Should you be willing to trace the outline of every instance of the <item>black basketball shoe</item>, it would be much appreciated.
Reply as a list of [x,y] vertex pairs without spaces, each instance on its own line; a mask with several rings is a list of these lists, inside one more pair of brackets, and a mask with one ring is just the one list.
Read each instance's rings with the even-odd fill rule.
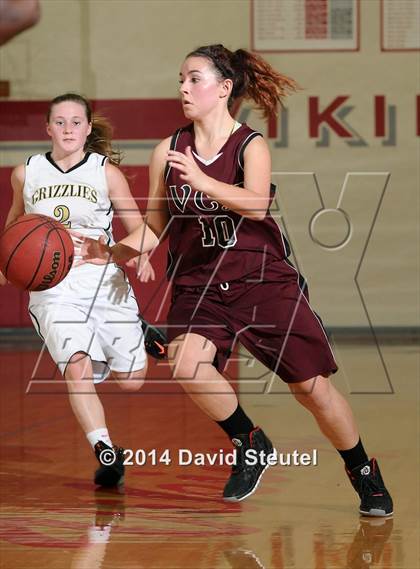
[[145,347],[147,353],[156,359],[165,359],[167,354],[167,338],[165,332],[161,329],[153,326],[145,320],[139,315],[144,335]]
[[[232,468],[232,473],[224,488],[223,497],[225,501],[239,501],[244,499],[253,493],[256,489],[264,472],[268,466],[266,457],[273,452],[273,447],[271,442],[260,428],[256,427],[250,434],[240,434],[233,438],[232,441],[236,448],[236,463]],[[248,452],[252,449],[254,452]]]
[[94,483],[100,486],[107,487],[111,487],[123,484],[124,480],[124,474],[125,468],[123,463],[124,461],[124,449],[115,446],[111,447],[107,445],[102,441],[98,441],[95,446],[95,454],[101,466],[96,470],[94,478]]
[[393,515],[393,504],[392,499],[384,484],[380,471],[375,458],[372,459],[362,464],[350,471],[345,469],[353,486],[361,500],[359,511],[362,515],[380,517]]

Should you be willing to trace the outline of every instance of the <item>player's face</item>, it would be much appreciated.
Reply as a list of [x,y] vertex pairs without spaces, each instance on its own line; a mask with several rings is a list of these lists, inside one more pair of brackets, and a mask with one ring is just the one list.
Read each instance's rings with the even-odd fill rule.
[[194,120],[202,118],[215,109],[220,104],[224,105],[227,104],[229,89],[229,81],[221,81],[211,61],[206,58],[200,57],[189,57],[184,62],[181,68],[180,75],[180,91],[184,114],[189,119]]
[[47,125],[47,132],[52,139],[54,149],[58,148],[66,153],[73,153],[82,150],[85,144],[87,136],[91,133],[91,123],[88,122],[85,109],[83,105],[79,103],[71,101],[64,101],[53,106],[51,110],[50,119]]

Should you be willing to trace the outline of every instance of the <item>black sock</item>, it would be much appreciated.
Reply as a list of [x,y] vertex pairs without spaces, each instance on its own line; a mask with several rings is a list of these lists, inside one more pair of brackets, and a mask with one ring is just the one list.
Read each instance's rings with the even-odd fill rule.
[[337,450],[343,459],[348,470],[352,470],[358,466],[368,461],[369,460],[362,443],[359,437],[359,440],[355,447],[347,450]]
[[226,419],[222,421],[216,421],[218,425],[222,428],[229,437],[232,438],[239,434],[248,434],[255,428],[252,422],[245,413],[239,404],[236,409],[231,416]]

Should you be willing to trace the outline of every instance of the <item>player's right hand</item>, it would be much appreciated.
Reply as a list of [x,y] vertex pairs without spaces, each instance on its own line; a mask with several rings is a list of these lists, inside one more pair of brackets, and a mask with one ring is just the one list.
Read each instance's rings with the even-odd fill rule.
[[8,281],[1,271],[0,272],[0,286],[4,286],[4,285],[8,284]]

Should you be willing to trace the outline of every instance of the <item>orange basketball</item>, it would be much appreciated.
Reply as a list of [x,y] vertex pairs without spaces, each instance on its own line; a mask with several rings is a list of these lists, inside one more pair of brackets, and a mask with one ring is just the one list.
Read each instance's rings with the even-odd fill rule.
[[0,269],[7,280],[17,287],[24,290],[41,291],[54,287],[63,280],[68,273],[72,265],[74,253],[74,247],[70,235],[61,223],[45,215],[31,214],[21,216],[12,224],[7,227],[0,237]]

